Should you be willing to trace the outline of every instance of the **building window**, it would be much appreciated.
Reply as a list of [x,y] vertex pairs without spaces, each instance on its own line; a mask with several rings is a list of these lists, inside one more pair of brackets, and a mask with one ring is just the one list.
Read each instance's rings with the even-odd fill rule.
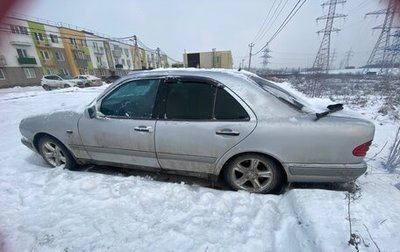
[[36,77],[35,69],[33,68],[23,68],[24,70],[25,75],[27,79],[37,78]]
[[5,80],[5,75],[2,69],[0,69],[0,80]]
[[124,49],[124,50],[126,57],[129,57],[129,50],[128,49]]
[[46,71],[48,75],[49,75],[53,74],[51,69],[47,69],[47,71]]
[[56,51],[55,52],[55,57],[57,61],[64,61],[65,60],[64,55],[62,52]]
[[68,69],[63,69],[65,68],[61,69],[61,75],[65,76],[69,76],[70,75]]
[[27,53],[25,49],[17,49],[16,48],[17,52],[19,58],[24,58],[28,57]]
[[70,38],[70,43],[76,46],[77,44],[76,39],[74,38]]
[[52,43],[58,43],[58,36],[53,34],[50,34],[50,38]]
[[131,65],[131,62],[128,58],[127,63],[127,64],[130,69]]
[[122,65],[125,65],[125,61],[126,60],[122,59],[121,60]]
[[23,34],[28,35],[28,31],[27,27],[22,26],[10,25],[11,31],[12,33],[19,34]]
[[81,45],[87,47],[87,43],[85,39],[82,39],[81,41]]
[[40,51],[41,55],[43,59],[44,61],[45,59],[45,61],[50,59],[48,51]]
[[39,42],[44,41],[43,36],[43,34],[41,33],[34,33],[35,35],[36,40]]

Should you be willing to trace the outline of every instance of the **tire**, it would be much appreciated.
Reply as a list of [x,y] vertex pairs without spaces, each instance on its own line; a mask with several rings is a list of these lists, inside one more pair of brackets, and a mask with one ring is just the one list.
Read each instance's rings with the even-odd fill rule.
[[61,166],[65,169],[74,170],[78,168],[78,166],[74,159],[70,153],[63,144],[54,138],[48,136],[44,136],[39,139],[38,146],[39,151],[44,160],[52,167],[57,167]]
[[243,190],[254,193],[273,193],[282,183],[282,170],[279,164],[275,161],[262,155],[256,154],[245,154],[237,157],[229,163],[224,171],[225,182],[231,186],[234,190]]
[[64,88],[70,88],[71,86],[67,84],[64,84]]
[[43,89],[47,91],[50,91],[50,87],[46,84],[45,84],[41,86],[43,87]]
[[84,87],[85,86],[86,87],[90,87],[90,83],[85,83]]

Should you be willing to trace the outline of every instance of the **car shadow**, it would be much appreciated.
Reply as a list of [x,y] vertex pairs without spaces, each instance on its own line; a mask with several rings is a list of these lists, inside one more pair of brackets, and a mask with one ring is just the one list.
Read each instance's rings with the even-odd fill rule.
[[[82,168],[81,172],[90,172],[104,174],[108,175],[123,176],[133,176],[148,177],[155,181],[175,183],[184,183],[188,185],[193,185],[205,187],[214,189],[219,190],[230,191],[232,190],[225,182],[220,180],[216,181],[212,181],[208,179],[194,177],[182,175],[169,174],[161,172],[147,171],[133,169],[121,168],[109,166],[87,165]],[[278,191],[274,192],[274,194],[282,194],[287,192],[292,189],[321,189],[325,190],[338,191],[353,192],[358,190],[358,186],[353,182],[346,183],[287,183],[281,187]]]

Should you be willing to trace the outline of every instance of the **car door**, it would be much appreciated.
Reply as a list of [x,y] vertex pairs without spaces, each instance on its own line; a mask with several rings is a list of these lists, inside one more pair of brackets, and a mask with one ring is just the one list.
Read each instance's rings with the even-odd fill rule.
[[155,119],[153,111],[161,79],[145,79],[143,80],[133,80],[123,83],[107,93],[97,104],[97,116],[91,119],[87,115],[82,117],[79,122],[79,132],[82,138],[83,146],[87,151],[90,157],[94,160],[113,163],[135,165],[140,166],[159,167],[155,152],[154,139]]
[[56,79],[57,77],[53,75],[49,75],[44,77],[45,81],[45,85],[46,83],[49,86],[53,88],[58,86],[57,85],[55,78]]
[[199,80],[196,78],[182,78],[174,80],[170,80],[166,82],[166,90],[164,93],[164,101],[161,119],[157,121],[156,130],[156,151],[159,162],[163,169],[174,170],[183,170],[193,172],[199,172],[212,173],[215,167],[217,161],[222,155],[249,135],[256,125],[256,119],[254,115],[247,105],[230,90],[222,85],[205,80]]

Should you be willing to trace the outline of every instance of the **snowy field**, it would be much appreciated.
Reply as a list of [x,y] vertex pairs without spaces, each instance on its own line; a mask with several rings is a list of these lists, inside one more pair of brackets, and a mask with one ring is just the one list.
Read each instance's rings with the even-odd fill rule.
[[[387,148],[394,135],[399,123],[377,114],[377,104],[371,104],[363,108],[354,108],[375,122],[376,126],[376,136],[367,158],[369,162],[368,172],[357,180],[358,190],[350,194],[344,190],[330,190],[323,187],[292,187],[280,195],[261,195],[214,189],[196,184],[160,182],[149,176],[124,176],[118,173],[113,174],[85,171],[76,172],[47,167],[42,159],[20,143],[19,123],[22,118],[41,113],[67,109],[81,109],[102,91],[105,87],[80,89],[74,88],[47,92],[38,87],[26,87],[0,90],[0,251],[148,251],[341,251],[356,251],[355,247],[349,245],[348,195],[350,199],[352,232],[359,235],[359,251],[400,251],[400,207],[399,174],[388,174],[382,167],[380,160],[388,154]],[[388,145],[380,152],[387,141]]]

